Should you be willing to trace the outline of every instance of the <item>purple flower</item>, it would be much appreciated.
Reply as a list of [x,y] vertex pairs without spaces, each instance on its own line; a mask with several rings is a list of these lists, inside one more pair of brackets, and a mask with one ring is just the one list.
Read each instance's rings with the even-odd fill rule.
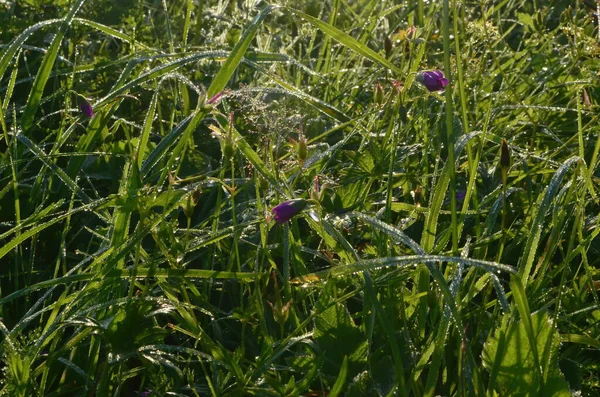
[[[467,192],[464,190],[460,190],[462,191],[456,191],[456,195],[455,196],[457,203],[460,203],[464,201]],[[444,205],[449,205],[451,201],[449,200],[451,199],[446,199],[443,204]]]
[[90,118],[94,117],[93,116],[93,110],[92,106],[89,101],[84,98],[80,96],[79,99],[79,108],[82,113],[86,116]]
[[275,220],[279,223],[284,223],[286,222],[299,213],[306,207],[307,201],[303,199],[294,199],[282,203],[273,208],[272,211],[274,215]]
[[419,74],[416,79],[424,85],[430,92],[438,91],[442,91],[446,88],[444,87],[450,83],[444,76],[443,72],[439,70],[435,70],[433,71],[426,71]]

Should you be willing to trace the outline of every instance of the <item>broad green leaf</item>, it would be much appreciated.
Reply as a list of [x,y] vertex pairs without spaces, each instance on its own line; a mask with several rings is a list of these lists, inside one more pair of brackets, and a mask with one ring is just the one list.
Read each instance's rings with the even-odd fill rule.
[[[531,344],[527,332],[525,322],[521,320],[517,322],[510,321],[511,314],[505,314],[501,325],[485,344],[482,354],[483,365],[490,372],[490,383],[489,387],[502,396],[558,396],[570,397],[569,387],[557,365],[557,357],[560,340],[558,333],[547,313],[542,311],[530,315],[530,319],[536,343],[535,349]],[[541,360],[544,377],[542,383],[536,380],[536,372],[534,356],[534,349],[549,360]]]
[[[356,373],[366,363],[367,341],[363,333],[354,323],[346,307],[342,303],[337,303],[320,314],[315,320],[315,328],[314,337],[325,356],[325,360],[323,371],[326,374],[333,377],[337,376],[341,371],[344,360],[347,356],[350,373]],[[320,302],[316,306],[322,307],[318,305],[325,304]]]

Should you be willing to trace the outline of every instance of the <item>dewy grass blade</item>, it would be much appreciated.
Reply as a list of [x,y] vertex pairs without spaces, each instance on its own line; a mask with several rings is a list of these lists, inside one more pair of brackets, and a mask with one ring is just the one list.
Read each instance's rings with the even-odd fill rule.
[[[54,224],[63,220],[77,212],[88,211],[97,207],[106,202],[108,200],[101,199],[74,209],[66,213],[56,216],[51,220],[44,223],[35,223],[32,227],[25,231],[22,231],[15,237],[0,248],[0,258],[4,257],[11,250],[22,242],[33,236],[35,236],[43,230]],[[13,230],[19,230],[18,227]]]
[[[143,279],[150,277],[167,280],[167,279],[180,278],[195,280],[204,280],[208,282],[216,280],[236,280],[242,282],[254,282],[257,276],[253,273],[195,269],[138,269],[136,272],[136,278]],[[111,271],[99,273],[95,272],[88,272],[65,276],[31,285],[24,289],[12,293],[4,297],[0,298],[0,304],[5,304],[18,298],[46,288],[51,288],[58,285],[76,283],[84,281],[92,281],[101,276],[108,279],[120,279],[127,280],[131,278],[131,271],[124,269],[112,269]],[[111,254],[108,250],[106,254]]]
[[206,115],[205,111],[201,109],[196,111],[187,117],[176,126],[169,134],[165,136],[143,162],[140,170],[144,179],[148,175],[153,168],[162,158],[168,154],[168,150],[183,136],[188,129],[194,130],[204,118]]
[[572,166],[576,164],[581,164],[580,158],[575,155],[564,162],[553,177],[542,195],[540,195],[537,202],[535,215],[532,217],[533,222],[525,248],[519,262],[519,276],[521,280],[521,284],[525,287],[528,285],[528,281],[539,243],[546,213],[552,201],[558,192],[563,178]]
[[52,19],[50,20],[42,21],[30,27],[24,31],[14,39],[11,42],[2,52],[0,58],[0,79],[3,77],[5,72],[14,56],[28,38],[33,34],[44,27],[52,25],[58,23],[63,22],[63,19]]
[[144,154],[147,148],[149,138],[152,127],[154,120],[156,108],[157,103],[160,89],[160,83],[155,91],[153,95],[146,114],[143,127],[135,155],[135,159],[137,163],[138,168],[142,169],[144,158]]
[[25,136],[22,134],[18,134],[17,137],[18,141],[24,144],[31,152],[35,154],[36,158],[44,163],[47,167],[51,169],[66,186],[86,203],[90,203],[92,200],[68,175],[53,162],[49,160],[49,157],[41,149]]
[[256,34],[262,22],[274,9],[279,7],[274,5],[269,5],[262,10],[254,19],[246,29],[239,41],[232,50],[230,54],[213,80],[207,91],[207,98],[212,98],[224,89],[236,69],[241,61],[245,52]]
[[[74,18],[73,22],[93,28],[107,35],[112,37],[124,41],[122,42],[130,43],[134,41],[134,39],[126,34],[122,32],[100,23],[86,19],[82,18]],[[144,43],[138,41],[135,43],[139,48],[147,50],[151,50],[151,47],[146,46]]]
[[398,76],[402,76],[402,71],[392,63],[362,43],[328,23],[324,22],[301,11],[292,9],[287,9],[294,15],[296,15],[318,28],[341,44],[361,55],[378,63],[392,71]]
[[[254,394],[268,395],[347,394],[483,396],[532,393],[514,381],[507,392],[506,371],[544,384],[544,394],[566,374],[560,393],[596,391],[599,359],[589,354],[599,335],[588,323],[598,306],[599,220],[596,194],[600,140],[593,62],[583,48],[595,48],[597,39],[588,0],[544,18],[544,7],[526,8],[526,0],[502,0],[497,4],[454,1],[298,1],[279,7],[263,1],[154,1],[155,8],[119,3],[118,9],[77,0],[57,2],[49,9],[35,1],[3,10],[0,52],[0,230],[0,351],[0,368],[5,368],[0,394],[27,397],[31,395]],[[311,206],[289,224],[285,242],[269,211],[275,204],[291,198],[310,200]],[[423,72],[440,69],[453,81],[445,95],[414,84]],[[224,156],[209,131],[211,125],[232,126],[233,155]],[[76,95],[90,97],[95,117],[86,118],[73,104]],[[504,139],[511,144],[512,166],[498,160],[498,144]],[[534,368],[530,339],[537,339],[538,369]],[[287,286],[271,277],[274,269],[284,270]],[[463,202],[459,217],[452,205],[450,195]],[[569,357],[557,354],[560,335]],[[65,17],[37,23],[45,14]],[[471,239],[459,259],[456,247]],[[457,195],[450,187],[454,167]],[[452,117],[455,140],[446,126]],[[318,321],[341,325],[318,328]],[[501,184],[504,164],[508,186]],[[534,329],[525,332],[528,317]]]
[[44,57],[37,73],[24,110],[21,120],[21,124],[25,133],[31,128],[34,122],[34,118],[40,103],[46,83],[51,72],[64,36],[66,32],[70,27],[73,19],[76,13],[86,0],[76,0],[71,7],[67,15],[62,21],[62,23],[58,31],[55,35],[49,48]]
[[[425,222],[425,230],[421,239],[421,246],[428,254],[434,247],[435,240],[437,233],[438,219],[443,202],[447,192],[448,186],[450,185],[452,169],[456,166],[447,161],[444,165],[441,176],[436,183]],[[459,159],[462,152],[469,141],[480,134],[480,131],[474,131],[472,133],[462,136],[455,145],[455,154],[452,158]]]
[[[19,70],[19,67],[18,67],[21,54],[21,51],[19,51],[14,59],[14,67],[12,72],[7,86],[5,95],[4,100],[0,105],[0,113],[2,113],[2,118],[4,117],[3,114],[7,110],[13,93]],[[1,123],[4,123],[3,119]],[[1,75],[0,78],[1,81]]]
[[356,212],[352,212],[348,216],[357,218],[365,222],[387,234],[395,240],[400,242],[406,245],[413,250],[416,254],[421,255],[426,255],[426,251],[421,247],[413,240],[400,230],[383,222],[382,222],[377,219],[361,213]]
[[490,272],[503,272],[515,274],[517,271],[514,267],[507,265],[475,259],[456,257],[450,257],[438,255],[414,255],[408,256],[360,260],[350,264],[331,268],[301,276],[297,277],[291,281],[292,284],[301,285],[314,283],[324,281],[331,277],[342,277],[368,270],[375,270],[387,267],[402,267],[413,266],[422,263],[432,264],[441,262],[460,263],[464,265],[477,267]]
[[[198,52],[155,67],[128,82],[125,81],[129,74],[124,74],[113,88],[107,95],[96,102],[95,107],[101,107],[106,105],[111,102],[115,101],[118,97],[126,94],[132,89],[155,79],[159,78],[184,66],[206,59],[218,59],[223,57],[226,53],[222,51],[208,51],[204,52]],[[130,73],[136,65],[136,61],[128,67]]]

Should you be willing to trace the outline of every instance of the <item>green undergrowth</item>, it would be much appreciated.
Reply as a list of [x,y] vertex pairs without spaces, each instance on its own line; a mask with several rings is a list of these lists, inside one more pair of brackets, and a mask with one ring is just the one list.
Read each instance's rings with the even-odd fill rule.
[[[598,121],[600,36],[595,1],[504,1],[280,0],[206,0],[93,1],[0,1],[0,395],[9,396],[537,396],[593,396],[600,393],[600,250],[598,206],[600,131]],[[272,208],[291,199],[309,200],[305,208],[288,222],[276,223]],[[450,83],[444,91],[429,92],[421,83],[421,72],[441,69]]]

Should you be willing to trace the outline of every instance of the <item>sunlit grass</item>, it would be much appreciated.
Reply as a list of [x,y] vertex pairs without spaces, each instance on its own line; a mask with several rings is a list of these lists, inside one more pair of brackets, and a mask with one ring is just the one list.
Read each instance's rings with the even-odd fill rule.
[[70,3],[34,1],[25,6],[9,0],[0,15],[0,126],[2,130],[0,166],[0,396],[400,395],[594,395],[599,392],[600,338],[598,191],[598,23],[592,1],[569,6],[546,1],[463,2],[306,0],[294,1],[137,1],[121,2],[80,0]]

